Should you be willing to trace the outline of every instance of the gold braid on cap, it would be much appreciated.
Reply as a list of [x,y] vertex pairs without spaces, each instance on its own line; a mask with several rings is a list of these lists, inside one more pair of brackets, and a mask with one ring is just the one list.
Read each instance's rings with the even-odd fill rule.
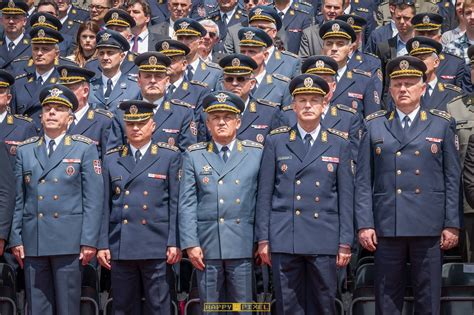
[[59,79],[62,85],[63,84],[74,84],[83,81],[87,81],[85,77],[81,76],[61,76]]
[[413,76],[417,77],[421,77],[423,76],[423,72],[419,70],[411,69],[403,69],[405,70],[400,69],[400,70],[393,71],[389,76],[390,78],[407,77],[413,77]]
[[296,88],[292,93],[293,97],[294,95],[303,94],[319,94],[325,96],[327,93],[322,90],[321,88],[317,87],[299,87],[301,88]]
[[203,111],[207,113],[217,111],[227,111],[232,112],[238,114],[240,114],[240,111],[236,108],[227,104],[223,104],[219,103],[218,104],[214,104],[206,108],[206,109]]
[[250,46],[265,47],[267,46],[265,42],[251,39],[242,39],[239,45],[242,46]]
[[52,104],[63,105],[69,108],[73,109],[73,107],[72,103],[67,100],[57,96],[49,96],[45,98],[41,104],[43,106],[47,104]]
[[166,49],[168,50],[164,50],[158,51],[169,57],[178,56],[185,56],[186,54],[187,53],[183,50],[177,49]]
[[175,31],[175,35],[192,36],[196,36],[200,37],[201,36],[201,32],[197,31],[193,29],[185,28],[187,29],[179,29]]

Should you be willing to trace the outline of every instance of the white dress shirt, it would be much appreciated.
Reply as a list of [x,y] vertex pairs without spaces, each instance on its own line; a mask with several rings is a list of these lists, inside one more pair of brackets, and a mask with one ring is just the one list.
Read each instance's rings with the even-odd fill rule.
[[149,141],[149,142],[140,148],[139,149],[135,147],[131,144],[130,143],[130,147],[132,154],[132,156],[135,157],[135,154],[138,149],[141,153],[141,158],[143,158],[143,157],[147,151],[151,144],[151,141]]
[[420,106],[417,107],[417,108],[410,113],[408,115],[402,112],[397,108],[396,110],[399,117],[402,128],[404,128],[404,119],[406,115],[407,116],[409,117],[409,126],[407,127],[410,127],[414,120],[416,116],[420,109]]
[[[110,78],[112,81],[112,90],[114,89],[116,85],[119,80],[121,75],[121,71],[119,71],[111,78]],[[104,95],[107,89],[107,82],[110,79],[103,74],[102,75],[103,89]]]
[[[227,145],[227,146],[229,150],[227,152],[227,158],[229,159],[235,143],[236,139],[234,139],[228,144]],[[224,152],[221,152],[223,145],[218,143],[219,142],[214,141],[216,145],[217,150],[219,153],[219,155],[222,159],[223,157]]]
[[300,134],[304,143],[306,134],[310,134],[311,136],[311,141],[310,139],[311,146],[313,145],[319,134],[321,127],[320,123],[314,130],[308,133],[298,124],[297,123],[297,127]]
[[62,134],[56,138],[53,139],[49,137],[45,134],[45,140],[47,155],[49,155],[49,142],[52,140],[54,140],[55,143],[53,147],[53,151],[55,151],[57,148],[59,144],[60,144],[66,133],[64,133]]

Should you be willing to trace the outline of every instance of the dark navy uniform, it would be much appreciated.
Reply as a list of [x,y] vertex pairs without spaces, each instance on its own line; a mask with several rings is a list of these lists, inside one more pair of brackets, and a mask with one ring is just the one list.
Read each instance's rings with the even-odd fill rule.
[[208,88],[212,91],[216,90],[218,88],[218,84],[222,76],[222,69],[216,63],[200,60],[197,69],[194,69],[194,73],[192,79],[196,82],[200,82],[205,83]]
[[207,8],[208,12],[207,18],[212,20],[218,25],[220,37],[221,40],[225,40],[227,33],[228,28],[232,26],[237,24],[241,24],[242,22],[246,22],[248,18],[246,13],[244,9],[237,4],[234,13],[231,18],[227,17],[227,24],[222,20],[222,16],[225,12],[221,12],[218,5],[211,7]]
[[[136,67],[134,63],[134,61],[137,55],[133,52],[127,51],[124,59],[120,67],[120,71],[124,74],[126,75],[130,75],[130,77],[135,78],[137,74],[138,69]],[[86,62],[87,63],[83,66],[87,69],[93,71],[98,75],[99,77],[102,72],[99,61],[98,61],[97,57],[95,57]]]
[[[21,57],[16,59],[11,62],[12,69],[7,69],[16,76],[19,77],[27,73],[35,73],[35,68],[33,60],[30,53],[30,55]],[[77,66],[75,62],[65,57],[59,56],[54,62],[54,66],[62,66],[66,65]]]
[[88,11],[79,8],[74,6],[73,5],[67,15],[67,18],[63,24],[62,29],[63,34],[67,34],[71,36],[75,39],[77,34],[78,29],[82,23],[83,23],[88,20],[90,15]]
[[[28,33],[32,28],[39,27],[47,27],[57,31],[61,31],[62,25],[59,19],[55,16],[51,14],[44,12],[36,12],[29,17],[29,24],[30,28],[25,29]],[[75,42],[75,38],[68,34],[62,33],[63,40],[60,42],[58,44],[61,55],[67,55],[72,46]]]
[[[283,17],[282,21],[283,27],[287,34],[288,50],[289,51],[295,54],[298,54],[302,34],[304,29],[308,28],[312,23],[312,17],[310,13],[305,11],[300,7],[296,8],[297,2],[293,1],[291,6]],[[274,8],[278,11],[278,9]]]
[[4,120],[0,124],[0,142],[4,142],[8,150],[11,163],[13,168],[15,163],[16,155],[16,150],[18,146],[25,140],[34,136],[37,135],[37,131],[32,119],[19,115],[7,114]]

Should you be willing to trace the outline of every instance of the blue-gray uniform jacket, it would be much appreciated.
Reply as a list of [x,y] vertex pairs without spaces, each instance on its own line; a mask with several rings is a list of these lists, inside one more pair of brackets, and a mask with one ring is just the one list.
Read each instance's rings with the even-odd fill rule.
[[[197,127],[194,121],[194,112],[190,104],[177,99],[162,102],[154,115],[154,121],[156,125],[152,138],[154,142],[165,142],[171,145],[176,145],[181,151],[185,151],[185,149],[196,142],[197,132]],[[127,143],[123,118],[123,112],[119,110],[114,117],[111,132],[107,144],[107,149],[112,149],[120,145]]]
[[16,202],[9,242],[11,247],[23,245],[26,256],[43,256],[79,254],[81,246],[88,246],[97,248],[103,207],[104,188],[100,162],[96,147],[90,139],[80,135],[70,135],[66,134],[50,158],[48,158],[44,139],[39,137],[30,138],[17,148],[17,157],[15,169],[16,181]]
[[199,117],[202,111],[202,107],[201,105],[204,98],[206,96],[210,93],[210,91],[206,84],[202,82],[194,80],[188,80],[184,78],[180,85],[176,88],[174,92],[166,97],[169,100],[173,99],[177,99],[185,102],[186,103],[191,104],[194,110],[194,115],[195,119]]
[[[138,67],[135,65],[134,60],[136,56],[136,53],[135,53],[128,51],[120,67],[120,70],[122,74],[129,75],[129,73],[132,77],[136,77],[138,72]],[[87,61],[83,68],[93,71],[96,73],[96,77],[100,77],[102,72],[99,61],[96,57],[95,57],[88,61]]]
[[[35,67],[31,55],[27,55],[13,60],[10,65],[6,70],[11,71],[12,75],[16,76],[20,76],[20,77],[26,73],[35,73]],[[66,65],[70,65],[77,66],[77,63],[71,60],[61,56],[60,55],[56,61],[55,59],[54,66]]]
[[266,69],[267,73],[276,73],[289,78],[292,78],[300,74],[301,64],[301,59],[296,55],[290,52],[286,51],[279,51],[276,47],[274,51],[270,57],[266,65]]
[[67,19],[65,21],[62,26],[61,31],[62,34],[66,34],[70,35],[75,39],[77,31],[80,25],[89,19],[89,12],[85,10],[72,6],[71,10],[69,11]]
[[216,150],[215,142],[204,142],[193,145],[184,153],[179,203],[179,224],[181,248],[185,249],[191,247],[200,246],[204,253],[204,259],[240,259],[253,257],[255,211],[258,175],[262,153],[262,145],[248,140],[241,141],[237,140],[226,164],[221,158]]
[[128,145],[124,145],[111,150],[105,155],[104,162],[105,202],[99,246],[100,249],[110,249],[113,260],[160,259],[166,259],[167,246],[179,247],[178,243],[177,214],[179,182],[178,174],[181,160],[178,148],[161,142],[151,144],[147,151],[137,164]]
[[336,255],[340,244],[353,244],[353,175],[351,169],[351,154],[349,144],[344,133],[333,129],[326,129],[322,125],[318,136],[307,155],[304,143],[295,125],[294,127],[282,127],[273,131],[267,138],[260,168],[256,223],[256,241],[270,241],[270,252],[279,253],[309,255]]
[[290,80],[288,77],[275,73],[271,74],[267,71],[261,83],[259,84],[257,89],[252,93],[252,97],[256,99],[264,99],[276,103],[281,104],[281,106],[285,106],[290,104],[292,102],[292,98],[288,88],[288,85]]
[[245,11],[238,3],[234,13],[226,25],[222,19],[221,12],[218,5],[215,6],[211,7],[207,7],[208,14],[207,19],[211,19],[218,25],[220,37],[222,41],[226,38],[228,32],[228,28],[234,25],[239,24],[248,20],[248,17]]
[[379,111],[366,118],[367,132],[362,136],[359,152],[356,180],[355,207],[357,228],[375,228],[378,236],[390,237],[438,236],[445,227],[460,228],[459,205],[461,174],[459,158],[455,143],[455,122],[448,113],[434,109],[428,111],[421,109],[409,128],[406,136],[396,112]]
[[331,100],[331,104],[343,104],[355,109],[364,117],[381,109],[380,101],[381,103],[382,81],[378,75],[373,76],[370,72],[357,69],[347,69],[344,75],[339,80],[336,86],[336,89]]
[[223,75],[222,69],[220,68],[218,64],[211,62],[207,62],[200,59],[197,69],[195,69],[193,77],[193,81],[205,83],[210,90],[212,91],[216,90],[221,79]]
[[111,93],[108,99],[105,98],[104,84],[101,75],[95,77],[91,80],[90,87],[90,92],[88,102],[95,108],[104,109],[110,111],[115,115],[118,110],[119,103],[126,100],[133,100],[137,99],[140,93],[136,76],[126,74],[122,73],[119,79],[113,88]]
[[23,38],[14,48],[12,52],[8,52],[8,47],[6,43],[6,39],[4,37],[0,42],[0,69],[15,70],[11,65],[14,60],[28,55],[28,59],[31,55],[31,40],[25,33]]
[[464,59],[461,58],[452,54],[443,52],[439,55],[440,63],[436,71],[436,74],[439,79],[446,83],[449,83],[457,86],[461,86],[463,79],[464,75],[465,65]]
[[111,112],[101,109],[94,109],[90,108],[77,124],[71,125],[68,131],[71,134],[80,134],[89,138],[96,144],[100,158],[102,158],[106,151],[107,141],[108,141],[113,118],[114,116]]
[[16,149],[21,143],[27,139],[37,135],[36,128],[31,118],[23,117],[25,116],[17,115],[7,114],[3,122],[0,123],[0,141],[5,143],[8,150],[11,163],[13,168],[15,163],[16,155]]
[[289,51],[295,54],[298,54],[303,30],[312,25],[312,16],[309,12],[303,11],[301,7],[295,7],[296,2],[294,0],[291,6],[284,16],[282,21],[283,26],[282,28],[287,32],[288,50]]
[[377,75],[381,76],[381,61],[377,56],[357,50],[351,57],[348,62],[348,69],[352,70],[353,69],[359,69],[371,73],[372,76]]

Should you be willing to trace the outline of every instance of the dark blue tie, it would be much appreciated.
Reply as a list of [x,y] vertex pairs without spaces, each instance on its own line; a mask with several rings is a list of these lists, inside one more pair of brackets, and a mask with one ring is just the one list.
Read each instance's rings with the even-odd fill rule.
[[225,163],[227,162],[228,158],[227,151],[228,153],[229,149],[227,146],[223,146],[221,149],[222,154],[222,158]]
[[137,150],[135,153],[135,162],[138,163],[141,159],[142,155],[140,150]]
[[50,141],[48,145],[48,157],[49,159],[52,155],[54,151],[55,142],[54,140],[50,140]]
[[109,98],[112,91],[112,80],[110,79],[109,78],[107,82],[107,86],[104,96],[105,98]]
[[409,116],[405,116],[403,119],[404,123],[404,125],[403,129],[405,134],[407,134],[410,126],[409,127],[410,118]]
[[312,137],[311,134],[307,133],[304,138],[305,142],[305,150],[306,154],[308,154],[310,150],[312,145],[311,144]]

